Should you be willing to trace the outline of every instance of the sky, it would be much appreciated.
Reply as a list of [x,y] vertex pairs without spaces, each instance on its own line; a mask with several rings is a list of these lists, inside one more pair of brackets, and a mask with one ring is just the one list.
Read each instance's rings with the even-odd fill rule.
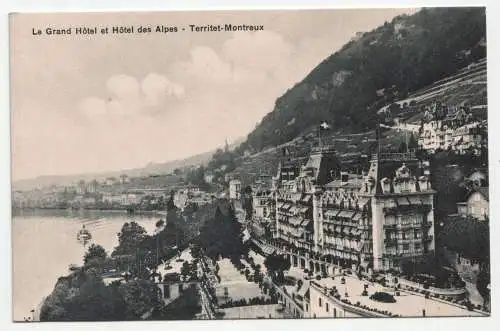
[[[303,78],[319,63],[337,50],[358,32],[368,31],[401,14],[413,14],[416,9],[388,9],[210,12],[46,14],[18,14],[10,17],[11,132],[12,156],[12,177],[13,181],[45,175],[62,175],[92,173],[141,167],[152,162],[166,162],[209,151],[247,135],[266,114],[273,110],[275,100]],[[263,25],[264,31],[212,32],[190,32],[189,25],[232,24]],[[34,35],[33,31],[85,26],[98,28],[97,35]],[[139,26],[156,28],[156,25],[178,26],[178,33],[137,33]],[[134,26],[136,33],[101,35],[100,29],[107,26]]]

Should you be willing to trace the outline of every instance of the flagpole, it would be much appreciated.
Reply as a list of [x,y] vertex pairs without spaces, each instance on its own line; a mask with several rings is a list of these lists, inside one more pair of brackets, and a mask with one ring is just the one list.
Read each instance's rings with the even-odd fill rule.
[[322,148],[321,139],[321,125],[318,129],[318,136],[319,146],[320,152]]
[[377,124],[378,122],[376,131],[377,139],[377,149],[378,147],[377,153],[379,157],[380,155],[380,137],[381,133],[380,126],[380,119],[378,119]]

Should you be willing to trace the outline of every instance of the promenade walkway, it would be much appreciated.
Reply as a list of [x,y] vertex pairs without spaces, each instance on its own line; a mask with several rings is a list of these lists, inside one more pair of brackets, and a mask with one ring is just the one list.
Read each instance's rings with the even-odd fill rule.
[[219,271],[218,273],[221,280],[216,289],[216,294],[220,304],[225,301],[225,288],[227,288],[228,295],[228,299],[232,299],[233,301],[243,299],[243,298],[247,299],[260,296],[264,296],[257,284],[247,281],[244,275],[241,275],[239,271],[233,266],[229,259],[223,259],[217,262],[219,266]]

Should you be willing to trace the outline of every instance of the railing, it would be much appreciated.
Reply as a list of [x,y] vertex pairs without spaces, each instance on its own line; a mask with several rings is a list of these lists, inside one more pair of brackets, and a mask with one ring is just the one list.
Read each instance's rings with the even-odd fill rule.
[[299,317],[305,318],[303,306],[296,302],[294,297],[290,296],[290,294],[285,290],[273,282],[272,284],[275,288],[277,293],[281,295],[281,297],[285,298],[285,304],[284,302],[285,309],[289,311],[292,315],[293,316],[295,316],[291,307],[289,308],[288,304],[293,305],[296,310],[298,311],[299,315]]
[[415,152],[409,152],[405,153],[386,153],[372,154],[372,159],[375,160],[379,159],[380,160],[396,161],[417,160]]
[[414,251],[405,252],[389,253],[385,253],[384,252],[383,257],[390,258],[397,258],[416,257],[423,256],[424,252],[423,250],[412,250]]
[[387,245],[394,246],[392,245],[397,245],[398,240],[396,239],[385,239],[384,242]]
[[452,289],[447,289],[437,288],[429,286],[428,288],[424,288],[423,284],[416,283],[409,280],[403,278],[399,278],[398,283],[402,286],[408,286],[408,287],[422,291],[427,291],[432,294],[443,295],[441,296],[460,297],[466,295],[467,291],[465,287],[464,288]]
[[433,239],[433,235],[429,235],[425,237],[424,240],[424,241],[428,242],[426,241],[432,241]]
[[318,147],[320,146],[314,146],[316,147],[312,147],[311,152],[314,153],[334,153],[336,152],[334,147],[332,146],[324,146]]
[[321,293],[331,301],[346,311],[350,312],[363,317],[391,317],[388,315],[386,315],[380,312],[377,312],[365,309],[365,308],[354,305],[352,303],[348,303],[336,298],[333,296],[328,294],[328,290],[320,285],[312,281],[310,285],[312,289],[313,289]]

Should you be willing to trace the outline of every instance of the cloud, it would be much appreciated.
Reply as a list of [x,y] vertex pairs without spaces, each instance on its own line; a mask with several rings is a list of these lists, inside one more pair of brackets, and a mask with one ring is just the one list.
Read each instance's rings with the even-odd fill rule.
[[165,76],[154,73],[151,73],[146,76],[142,82],[141,87],[143,93],[145,97],[146,102],[150,105],[155,106],[169,97],[175,97],[179,99],[184,97],[185,91],[183,86],[172,82]]
[[252,69],[263,70],[275,70],[279,67],[287,64],[292,52],[293,46],[285,41],[280,34],[270,31],[252,33],[234,33],[232,38],[226,41],[222,48],[222,56],[236,67],[241,66]]
[[190,59],[187,61],[182,61],[174,63],[170,68],[172,73],[176,80],[181,82],[185,85],[188,84],[195,88],[200,87],[209,89],[211,84],[226,84],[231,83],[232,78],[232,74],[230,65],[222,60],[212,48],[204,46],[195,46],[190,52]]
[[126,74],[112,75],[106,82],[106,91],[110,96],[106,99],[91,96],[81,100],[78,106],[79,112],[88,119],[94,119],[103,120],[107,116],[111,116],[115,119],[121,116],[126,116],[152,113],[156,108],[165,106],[169,98],[182,99],[185,94],[185,90],[183,86],[179,84],[171,82],[166,76],[156,73],[150,73],[140,82],[134,77]]
[[[41,173],[92,171],[138,167],[153,161],[160,162],[203,152],[221,145],[226,138],[233,140],[251,131],[264,115],[272,110],[276,98],[298,81],[315,65],[329,54],[328,47],[320,38],[303,40],[296,44],[287,41],[279,34],[270,31],[262,33],[235,33],[218,47],[196,46],[189,51],[186,59],[174,61],[160,72],[150,70],[141,75],[127,71],[104,78],[101,86],[93,89],[93,94],[79,99],[75,104],[77,112],[46,110],[29,115],[35,121],[20,123],[16,132],[23,132],[28,136],[16,138],[17,160],[16,166],[19,173],[36,172],[30,165],[36,163]],[[34,162],[44,154],[48,160]]]
[[123,74],[120,74],[110,77],[107,82],[106,85],[108,91],[113,94],[117,97],[122,99],[135,98],[139,97],[139,84],[136,78],[134,77]]

